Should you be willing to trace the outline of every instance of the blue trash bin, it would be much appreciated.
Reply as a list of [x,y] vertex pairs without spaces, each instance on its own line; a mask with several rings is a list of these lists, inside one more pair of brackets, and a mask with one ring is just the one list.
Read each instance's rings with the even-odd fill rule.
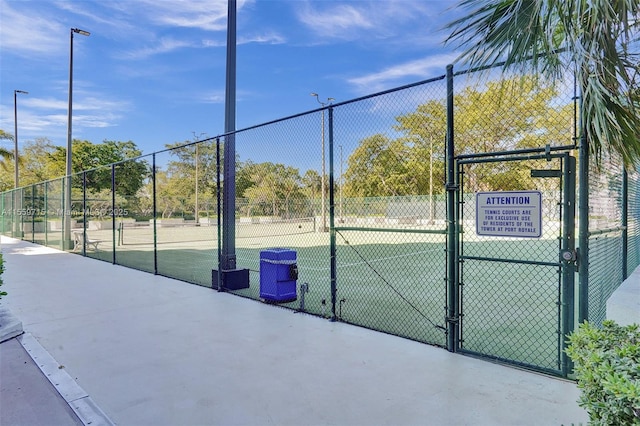
[[297,298],[297,283],[298,273],[296,259],[296,252],[292,250],[283,248],[271,248],[260,252],[260,297],[266,301],[280,303],[295,301]]

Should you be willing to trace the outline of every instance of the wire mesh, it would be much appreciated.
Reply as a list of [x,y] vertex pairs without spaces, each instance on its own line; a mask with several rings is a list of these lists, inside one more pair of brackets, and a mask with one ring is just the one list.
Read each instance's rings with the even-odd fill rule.
[[64,204],[63,199],[64,179],[58,179],[46,182],[45,183],[44,201],[46,220],[47,223],[45,241],[47,246],[61,250],[64,249],[63,242],[63,232]]
[[236,192],[235,244],[237,269],[249,269],[249,288],[234,291],[235,294],[269,302],[275,300],[266,296],[267,283],[262,283],[260,277],[263,253],[272,249],[284,249],[295,252],[298,272],[297,289],[298,299],[280,305],[327,317],[331,314],[330,306],[329,227],[329,174],[328,170],[329,150],[328,115],[324,110],[305,114],[235,133],[235,145],[237,154],[235,184]]
[[[225,178],[215,138],[173,147],[150,155],[72,175],[69,208],[67,177],[1,193],[3,234],[205,286],[212,286],[212,269],[219,269],[218,236],[232,231],[237,268],[249,270],[249,287],[231,292],[263,301],[260,273],[262,252],[279,247],[295,251],[298,268],[297,299],[280,305],[445,347],[447,327],[457,318],[447,318],[448,263],[460,261],[462,317],[461,346],[467,351],[543,369],[559,369],[561,298],[558,262],[562,224],[560,160],[530,159],[526,161],[468,162],[461,171],[460,217],[449,223],[445,183],[447,100],[445,76],[334,105],[324,104],[322,108],[236,132],[235,223],[232,229],[219,229],[218,184],[224,189]],[[488,74],[489,79],[479,80],[465,71],[455,77],[454,112],[455,156],[572,145],[575,140],[575,95],[571,79],[537,88],[527,76]],[[599,323],[606,317],[606,300],[622,281],[622,256],[627,249],[627,275],[640,263],[640,181],[637,169],[628,173],[628,198],[622,199],[621,164],[615,157],[605,155],[603,168],[590,170],[589,187],[589,320]],[[541,238],[510,238],[476,235],[475,194],[479,192],[536,190],[541,193]],[[460,229],[460,258],[447,258],[447,229]],[[628,210],[626,230],[620,224],[624,202]],[[535,178],[530,170],[541,171],[552,178]],[[626,233],[627,248],[621,247]]]
[[640,171],[632,169],[628,174],[628,192],[627,196],[628,210],[628,221],[627,225],[628,239],[627,256],[628,256],[626,276],[630,276],[640,264]]
[[614,155],[602,154],[601,163],[592,162],[589,169],[589,278],[588,321],[596,325],[601,325],[606,318],[606,302],[623,281],[622,261],[623,245],[622,212],[623,208],[622,187],[623,168],[621,159]]
[[441,77],[402,90],[385,93],[342,105],[334,110],[334,158],[332,170],[336,179],[333,214],[336,233],[336,315],[339,320],[445,347],[446,268],[445,249],[446,209],[444,183],[445,176],[446,84]]
[[[543,202],[529,207],[506,205],[498,205],[484,214],[477,215],[475,193],[465,194],[461,200],[460,222],[463,227],[460,252],[461,316],[461,347],[467,351],[537,368],[559,371],[561,350],[560,344],[561,267],[558,260],[561,234],[561,180],[558,176],[553,178],[525,179],[525,184],[514,189],[527,192],[540,191]],[[520,237],[526,234],[518,230],[526,218],[538,215],[524,211],[530,208],[539,209],[539,220],[534,226],[541,226],[540,238]],[[539,161],[522,159],[517,167],[526,172],[541,166]],[[490,236],[484,236],[480,230],[484,222],[484,218],[497,232]],[[561,160],[555,159],[545,164],[549,170],[562,170]],[[482,164],[485,169],[501,168],[503,163],[499,158],[494,162]],[[469,175],[466,170],[476,167],[475,163],[467,163],[460,168],[463,179]],[[498,186],[490,188],[498,195],[509,195]],[[513,181],[507,183],[511,191]]]
[[337,271],[338,298],[337,315],[339,320],[432,344],[442,346],[446,345],[444,322],[446,301],[444,233],[432,233],[389,231],[337,230],[337,256],[339,260]]
[[[115,260],[117,264],[131,267],[154,273],[155,269],[155,259],[153,231],[152,181],[151,170],[152,157],[148,156],[133,160],[125,161],[114,166],[113,173],[113,181],[115,192],[112,196],[115,200],[111,214],[111,223],[107,228],[111,233],[115,248]],[[134,230],[145,230],[137,235]],[[126,244],[135,242],[135,244]]]
[[[531,79],[515,76],[499,81],[491,81],[480,87],[471,84],[455,97],[454,118],[456,153],[460,156],[458,171],[460,188],[458,224],[460,228],[459,268],[460,280],[460,347],[463,351],[541,370],[559,373],[562,369],[562,317],[568,313],[562,311],[562,270],[559,260],[562,237],[562,208],[574,204],[575,200],[563,199],[562,186],[565,167],[562,159],[551,155],[548,147],[572,146],[575,133],[573,87],[566,82],[536,88]],[[518,152],[530,150],[528,155]]]
[[210,187],[215,186],[215,177],[215,158],[211,159],[212,141],[205,141],[197,144],[168,150],[155,155],[155,218],[149,219],[148,226],[138,227],[123,227],[122,232],[122,242],[121,249],[129,251],[142,251],[145,244],[155,247],[155,252],[158,274],[204,286],[211,287],[211,270],[217,267],[217,229],[214,225],[211,207],[215,195]]

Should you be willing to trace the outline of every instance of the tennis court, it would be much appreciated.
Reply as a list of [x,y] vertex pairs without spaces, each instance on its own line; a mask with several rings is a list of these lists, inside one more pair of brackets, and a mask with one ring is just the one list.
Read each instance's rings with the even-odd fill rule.
[[[447,273],[446,268],[446,232],[437,225],[380,225],[376,228],[336,227],[336,319],[442,347],[446,346]],[[558,307],[558,271],[539,266],[476,262],[464,264],[464,319],[463,348],[482,353],[490,350],[495,356],[556,370],[559,362]],[[87,249],[86,256],[110,262],[116,263],[211,287],[213,271],[218,265],[218,226],[171,225],[156,226],[155,243],[153,226],[144,223],[108,229],[86,231],[90,240],[100,240],[97,251]],[[258,220],[238,222],[236,230],[237,268],[249,269],[250,287],[232,293],[260,300],[260,253],[265,249],[282,247],[296,251],[299,274],[298,300],[281,305],[299,311],[304,296],[304,311],[327,318],[332,316],[330,234],[319,232],[313,217],[281,221]],[[467,232],[466,254],[488,252],[505,253],[522,260],[539,260],[542,253],[547,253],[550,260],[558,255],[558,223],[548,222],[543,238],[534,240],[481,237]],[[308,292],[303,295],[300,286],[308,283]]]
[[[625,169],[619,158],[604,158],[601,170],[589,165],[587,151],[577,145],[579,130],[574,111],[578,98],[567,80],[554,90],[527,94],[509,89],[488,97],[490,89],[469,87],[469,70],[453,74],[449,67],[447,75],[240,130],[234,133],[171,148],[101,169],[100,174],[111,175],[111,187],[98,189],[91,186],[93,171],[83,171],[71,177],[69,197],[65,177],[1,194],[3,234],[66,250],[70,241],[63,241],[61,212],[68,210],[75,214],[71,230],[86,229],[85,240],[97,242],[97,249],[75,249],[78,254],[212,288],[212,270],[249,270],[249,287],[232,293],[260,300],[260,256],[264,249],[285,248],[297,252],[298,300],[281,305],[319,316],[347,322],[461,352],[565,376],[572,371],[564,352],[564,338],[581,321],[602,322],[607,299],[640,260],[637,194],[639,172]],[[479,236],[474,195],[513,191],[540,193],[541,226],[525,225],[532,220],[526,213],[512,229],[528,228],[531,235],[505,234],[488,220]],[[239,169],[230,183],[223,164],[232,140]],[[145,170],[139,190],[128,194],[126,169]],[[463,109],[466,98],[481,100],[479,108]],[[529,112],[529,96],[546,98]],[[217,218],[234,216],[220,231]],[[451,91],[456,80],[461,90]]]

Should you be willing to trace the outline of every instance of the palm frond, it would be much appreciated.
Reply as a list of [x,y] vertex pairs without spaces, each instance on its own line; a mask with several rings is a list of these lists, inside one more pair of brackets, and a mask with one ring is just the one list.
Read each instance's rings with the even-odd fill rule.
[[563,65],[559,58],[559,52],[564,43],[562,24],[553,12],[556,8],[554,2],[546,2],[538,0],[504,0],[500,1],[480,0],[465,0],[459,5],[470,10],[468,15],[453,22],[446,27],[453,31],[445,42],[458,44],[465,49],[457,60],[468,64],[473,68],[493,67],[504,61],[504,68],[515,68],[521,71],[535,69],[546,77],[556,77],[560,75]]
[[576,71],[583,97],[581,110],[590,150],[598,158],[602,150],[619,152],[627,164],[640,162],[640,89],[640,69],[638,49],[640,42],[640,0],[463,0],[459,5],[470,10],[468,15],[449,24],[447,28],[452,31],[445,43],[455,43],[464,48],[459,59],[474,68],[491,67],[503,61],[503,70],[512,69],[554,79],[560,77],[565,71]]
[[13,140],[13,135],[10,133],[5,132],[4,130],[0,129],[0,139]]

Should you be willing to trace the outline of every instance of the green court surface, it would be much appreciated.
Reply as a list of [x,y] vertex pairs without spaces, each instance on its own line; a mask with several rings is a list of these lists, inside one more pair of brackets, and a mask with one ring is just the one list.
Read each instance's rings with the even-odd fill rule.
[[[559,268],[555,266],[516,263],[499,259],[550,262],[558,262],[557,227],[551,226],[542,239],[479,237],[471,232],[463,233],[462,256],[487,257],[493,261],[469,259],[461,263],[461,346],[464,350],[556,370],[559,362]],[[439,346],[446,346],[446,236],[443,230],[438,234],[431,230],[414,229],[336,229],[336,317],[340,320]],[[156,229],[156,250],[154,258],[154,236],[152,228],[86,231],[90,240],[100,240],[97,250],[87,248],[86,256],[109,262],[115,263],[150,272],[162,275],[210,287],[212,270],[217,269],[217,228],[213,226],[177,226]],[[329,233],[314,232],[314,228],[306,223],[299,228],[291,224],[246,224],[237,228],[236,251],[238,269],[250,269],[250,287],[233,293],[260,300],[260,253],[276,246],[296,251],[299,273],[298,284],[307,283],[309,290],[304,296],[305,312],[329,318],[331,314],[331,258]],[[292,309],[300,309],[301,293],[297,300],[282,305]]]

